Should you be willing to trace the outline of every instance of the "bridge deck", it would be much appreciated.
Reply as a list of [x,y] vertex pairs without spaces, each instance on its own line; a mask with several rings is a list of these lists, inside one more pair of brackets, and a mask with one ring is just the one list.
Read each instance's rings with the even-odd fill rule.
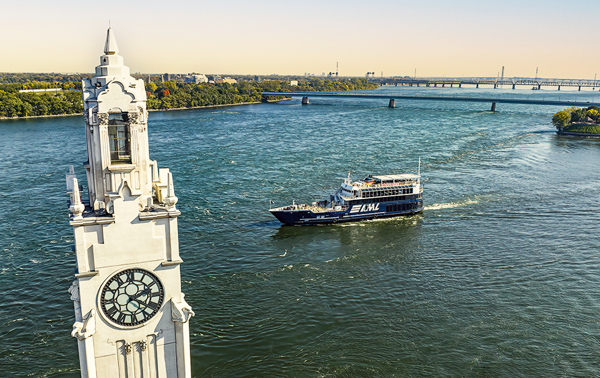
[[491,97],[449,96],[424,96],[404,95],[382,94],[353,93],[325,92],[262,92],[262,96],[310,97],[343,98],[361,98],[380,99],[413,100],[447,101],[470,102],[495,103],[524,104],[536,105],[569,106],[589,106],[591,105],[600,106],[600,102],[578,101],[551,100],[537,99],[521,99],[513,98]]

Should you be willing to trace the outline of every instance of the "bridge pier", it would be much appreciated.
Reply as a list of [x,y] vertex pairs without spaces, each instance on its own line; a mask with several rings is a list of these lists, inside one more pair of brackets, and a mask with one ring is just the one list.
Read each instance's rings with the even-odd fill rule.
[[450,85],[451,89],[453,86],[452,82]]
[[558,87],[558,91],[560,91],[560,84]]
[[302,97],[302,105],[308,105],[309,103],[309,98],[307,96],[303,96],[305,97]]
[[391,99],[390,98],[388,107],[391,108],[395,108],[395,100],[393,99]]
[[479,83],[477,83],[476,86],[477,90],[479,87]]
[[581,87],[580,85],[578,91],[581,91]]
[[445,87],[445,83],[442,83],[442,87]]
[[434,87],[437,87],[437,83],[436,84],[435,82]]
[[512,87],[513,91],[515,88],[515,84],[513,84]]
[[497,83],[494,83],[494,87],[492,88],[497,89]]
[[462,88],[462,83],[460,83],[458,84],[459,88]]
[[491,108],[491,112],[495,112],[496,110],[496,103],[494,102],[492,102]]

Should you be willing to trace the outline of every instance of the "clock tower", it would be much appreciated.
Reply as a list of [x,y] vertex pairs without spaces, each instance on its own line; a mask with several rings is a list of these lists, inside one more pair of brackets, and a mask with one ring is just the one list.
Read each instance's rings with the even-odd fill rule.
[[172,175],[167,168],[161,168],[149,157],[146,93],[143,80],[132,78],[120,55],[113,33],[109,27],[103,56],[93,78],[83,80],[83,101],[88,160],[84,164],[87,172],[88,200],[81,199],[81,189],[72,170],[67,177],[67,190],[70,195],[70,223],[74,231],[74,249],[77,261],[75,279],[69,291],[75,307],[75,321],[72,334],[77,339],[82,377],[101,378],[191,377],[189,334],[189,319],[194,315],[181,290],[177,218],[180,214],[176,207],[177,199],[174,193]]

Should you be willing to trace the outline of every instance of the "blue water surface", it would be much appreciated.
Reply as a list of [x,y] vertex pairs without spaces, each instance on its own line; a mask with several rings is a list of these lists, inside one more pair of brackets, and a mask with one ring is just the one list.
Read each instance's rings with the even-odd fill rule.
[[[150,113],[149,124],[151,158],[172,171],[178,203],[183,289],[197,316],[191,320],[192,368],[195,377],[540,376],[600,376],[600,256],[599,252],[600,140],[557,137],[549,120],[561,107],[498,104],[496,113],[489,112],[490,104],[396,100],[394,110],[381,100],[312,99],[307,107],[297,99],[280,103]],[[72,229],[68,222],[64,177],[71,163],[82,181],[86,177],[82,162],[86,160],[84,124],[81,116],[0,121],[0,293],[0,370],[3,376],[78,377],[79,367],[76,340],[69,335],[74,318],[68,291],[75,266]],[[283,226],[267,212],[272,199],[277,206],[326,198],[349,173],[356,179],[371,174],[397,174],[417,171],[420,157],[426,210],[417,216],[330,226],[300,227]],[[405,87],[377,89],[376,93],[532,96],[599,101],[597,92],[582,92]]]

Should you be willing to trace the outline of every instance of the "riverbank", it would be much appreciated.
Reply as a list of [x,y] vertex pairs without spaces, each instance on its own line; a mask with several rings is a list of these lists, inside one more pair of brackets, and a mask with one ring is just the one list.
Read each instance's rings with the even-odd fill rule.
[[575,132],[561,131],[557,131],[557,134],[563,136],[570,136],[588,138],[600,138],[600,133],[587,133]]
[[[201,109],[205,109],[225,107],[234,106],[246,105],[259,104],[263,102],[257,101],[255,102],[247,102],[232,104],[220,104],[203,106],[193,107],[187,107],[164,109],[148,109],[148,112],[167,111],[182,110]],[[15,120],[24,119],[47,118],[59,117],[76,116],[82,116],[84,113],[74,113],[72,114],[50,115],[29,116],[19,117],[0,117],[0,120]],[[271,103],[288,100],[290,99],[290,97],[282,99],[276,100],[269,100],[266,102]]]

